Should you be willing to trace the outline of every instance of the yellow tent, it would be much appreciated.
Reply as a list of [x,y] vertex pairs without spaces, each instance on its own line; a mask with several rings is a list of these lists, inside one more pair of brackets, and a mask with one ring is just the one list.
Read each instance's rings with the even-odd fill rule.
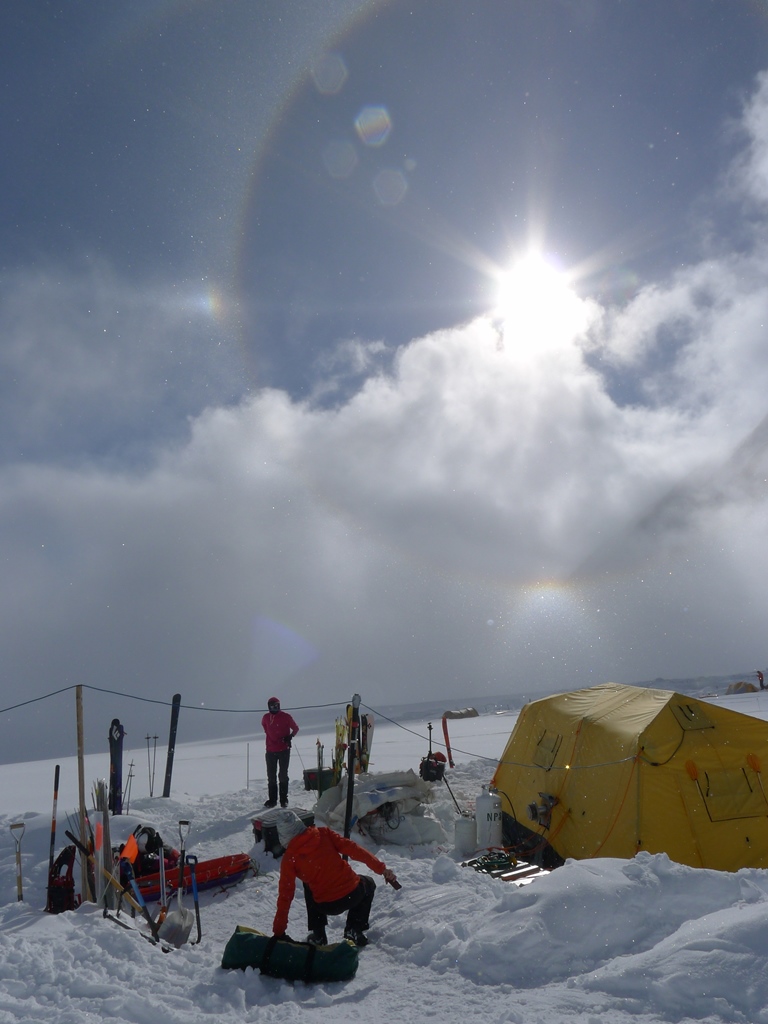
[[639,851],[666,852],[672,860],[689,865],[728,870],[744,867],[768,867],[768,805],[761,772],[762,760],[768,765],[768,722],[673,692],[609,683],[528,703],[521,712],[492,781],[501,796],[506,835],[520,834],[519,824],[543,838],[561,858],[632,857]]

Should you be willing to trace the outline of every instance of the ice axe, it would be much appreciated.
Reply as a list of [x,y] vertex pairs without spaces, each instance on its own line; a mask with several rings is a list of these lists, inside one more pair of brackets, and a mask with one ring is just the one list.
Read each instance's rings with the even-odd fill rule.
[[21,849],[21,840],[23,837],[25,829],[25,823],[21,822],[10,825],[11,832],[15,841],[16,847],[16,870],[17,892],[17,901],[23,901],[22,880]]
[[195,919],[193,912],[183,906],[184,875],[185,859],[185,841],[189,831],[189,820],[180,820],[179,825],[180,845],[179,868],[179,877],[177,893],[177,908],[167,914],[159,930],[159,937],[169,944],[178,948],[188,941]]

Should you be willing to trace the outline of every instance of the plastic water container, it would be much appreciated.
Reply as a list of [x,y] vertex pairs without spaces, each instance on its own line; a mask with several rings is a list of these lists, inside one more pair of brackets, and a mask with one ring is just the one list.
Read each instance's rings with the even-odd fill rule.
[[478,848],[502,847],[502,806],[501,799],[497,791],[489,787],[483,786],[483,791],[476,801],[476,840]]
[[476,846],[477,828],[475,818],[464,815],[456,819],[455,824],[454,846],[457,852],[462,856],[467,856],[474,852]]

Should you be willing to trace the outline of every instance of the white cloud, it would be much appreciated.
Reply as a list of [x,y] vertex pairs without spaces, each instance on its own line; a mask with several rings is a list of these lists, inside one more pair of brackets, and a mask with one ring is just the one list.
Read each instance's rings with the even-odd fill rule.
[[206,300],[212,290],[202,281],[193,286],[140,288],[120,280],[105,266],[91,261],[79,270],[60,271],[49,268],[28,272],[20,270],[3,278],[0,308],[0,459],[4,461],[67,458],[73,461],[84,456],[125,458],[130,452],[145,457],[150,444],[183,431],[186,415],[199,413],[207,404],[238,399],[244,390],[239,355],[228,341],[229,332],[219,327]]
[[[178,689],[191,701],[256,707],[275,689],[290,703],[316,703],[362,690],[369,701],[577,685],[597,681],[738,671],[763,662],[764,582],[768,568],[765,516],[768,442],[762,420],[768,386],[766,266],[759,246],[752,253],[693,265],[604,317],[603,356],[643,376],[644,402],[619,404],[576,339],[523,359],[487,319],[417,339],[401,350],[391,373],[378,372],[335,409],[291,401],[285,393],[266,389],[242,404],[197,411],[185,442],[158,445],[152,467],[130,472],[15,465],[1,472],[0,521],[4,567],[0,582],[0,635],[10,692],[38,693],[75,681],[166,696]],[[142,328],[136,304],[131,309],[131,346],[107,352],[44,304],[38,318],[11,314],[12,344],[2,358],[22,375],[21,396],[39,395],[24,429],[70,412],[70,397],[120,416],[121,400],[144,409],[146,372],[131,356],[152,332],[150,380],[184,332],[154,310]],[[768,106],[765,79],[750,109],[756,176],[768,126],[759,112]],[[352,372],[379,352],[354,346]],[[50,329],[63,347],[40,346],[39,339]],[[101,291],[100,318],[105,317],[113,285]]]
[[743,118],[743,128],[747,136],[748,144],[745,153],[735,161],[733,186],[743,196],[765,206],[768,202],[768,70],[758,76],[755,93],[746,105]]
[[708,409],[716,413],[729,412],[716,424],[721,431],[723,418],[732,423],[732,429],[723,436],[731,442],[735,433],[753,423],[768,385],[768,366],[763,351],[768,315],[768,253],[761,250],[750,254],[710,260],[678,272],[669,284],[655,284],[642,290],[628,305],[603,319],[603,357],[639,375],[647,402],[660,407],[675,407],[705,421]]

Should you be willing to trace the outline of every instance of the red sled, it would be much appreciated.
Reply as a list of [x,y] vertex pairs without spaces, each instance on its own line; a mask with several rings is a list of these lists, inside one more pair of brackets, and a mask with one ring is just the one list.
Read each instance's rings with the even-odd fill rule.
[[[216,887],[233,885],[242,880],[249,871],[254,871],[250,856],[244,852],[226,856],[198,862],[196,868],[197,889],[202,890]],[[160,897],[160,872],[137,877],[136,881],[144,900],[148,902],[156,902]],[[188,864],[184,870],[184,894],[192,891],[191,869]],[[173,868],[166,872],[167,883],[169,887],[178,882],[178,871]]]

